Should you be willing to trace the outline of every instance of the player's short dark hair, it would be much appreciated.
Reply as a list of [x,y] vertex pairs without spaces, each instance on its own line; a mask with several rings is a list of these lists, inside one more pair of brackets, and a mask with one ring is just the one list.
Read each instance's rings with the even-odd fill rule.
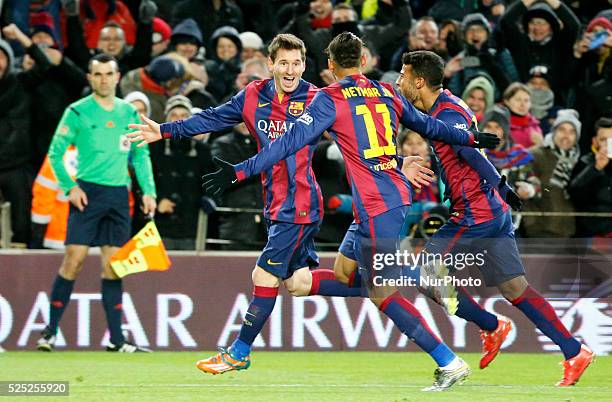
[[598,130],[603,129],[612,128],[612,118],[605,117],[601,117],[596,121],[595,126],[595,132],[597,133]]
[[306,48],[304,43],[301,39],[296,36],[292,34],[279,34],[274,37],[272,41],[268,47],[268,51],[270,59],[274,62],[275,61],[278,50],[282,49],[285,50],[299,50],[301,54],[302,61],[305,61],[306,57]]
[[103,53],[99,53],[94,56],[89,60],[88,67],[88,71],[91,72],[91,70],[93,62],[105,63],[114,62],[118,71],[118,64],[117,60],[113,56]]
[[406,53],[402,54],[402,61],[403,65],[410,65],[412,68],[412,74],[416,77],[420,77],[424,79],[428,88],[436,88],[442,86],[444,77],[444,60],[434,52],[423,50]]
[[363,43],[361,39],[354,34],[349,32],[343,32],[335,37],[327,47],[326,52],[331,60],[342,68],[352,68],[359,67],[362,54]]

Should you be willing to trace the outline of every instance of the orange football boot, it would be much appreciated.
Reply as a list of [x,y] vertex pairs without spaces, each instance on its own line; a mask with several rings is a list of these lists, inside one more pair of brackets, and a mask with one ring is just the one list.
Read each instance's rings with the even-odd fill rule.
[[511,323],[506,317],[498,316],[498,327],[493,331],[480,331],[480,335],[483,343],[482,348],[482,353],[480,363],[480,369],[486,368],[498,354],[501,347],[512,327]]
[[230,354],[228,349],[221,348],[219,353],[204,360],[200,360],[196,363],[196,367],[202,371],[208,373],[215,375],[224,373],[228,371],[245,370],[250,366],[250,359],[248,356],[241,360],[233,358]]
[[564,370],[563,379],[555,384],[560,387],[563,387],[575,385],[589,365],[593,362],[595,355],[586,345],[582,345],[579,353],[575,356],[562,362]]

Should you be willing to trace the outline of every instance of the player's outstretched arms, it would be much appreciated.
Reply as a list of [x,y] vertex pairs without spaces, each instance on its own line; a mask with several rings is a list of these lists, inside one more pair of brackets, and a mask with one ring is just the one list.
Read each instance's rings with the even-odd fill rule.
[[479,131],[473,126],[466,130],[464,125],[461,127],[454,127],[442,121],[425,114],[418,110],[400,94],[396,93],[396,104],[400,109],[400,122],[409,129],[418,133],[424,137],[432,140],[441,141],[453,145],[462,145],[477,148],[488,148],[493,149],[497,147],[500,142],[496,135]]
[[128,128],[138,130],[133,132],[127,133],[126,135],[130,142],[138,142],[137,147],[142,147],[149,143],[155,142],[162,139],[162,135],[160,129],[160,125],[154,121],[141,114],[141,118],[145,124],[129,124]]
[[203,183],[202,187],[208,195],[215,196],[220,195],[232,184],[238,181],[238,179],[234,165],[226,161],[216,157],[213,157],[213,162],[219,169],[212,173],[202,176]]

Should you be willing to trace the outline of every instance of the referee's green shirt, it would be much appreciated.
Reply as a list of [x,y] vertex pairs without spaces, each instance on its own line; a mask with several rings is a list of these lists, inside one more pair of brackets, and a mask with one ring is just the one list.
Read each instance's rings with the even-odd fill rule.
[[101,107],[91,94],[69,106],[65,111],[53,137],[48,154],[52,167],[62,190],[67,193],[76,184],[70,177],[63,164],[63,156],[68,146],[73,143],[78,151],[78,159],[77,178],[92,183],[110,186],[121,186],[129,184],[128,159],[132,163],[138,182],[142,189],[144,195],[156,196],[152,167],[147,146],[138,149],[135,143],[130,143],[125,134],[129,131],[128,124],[140,122],[137,111],[132,105],[119,98],[115,98],[113,109],[109,111]]

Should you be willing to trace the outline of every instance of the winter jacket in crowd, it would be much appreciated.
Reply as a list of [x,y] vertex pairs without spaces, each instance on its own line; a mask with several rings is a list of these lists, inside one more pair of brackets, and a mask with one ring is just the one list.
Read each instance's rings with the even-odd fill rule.
[[214,8],[212,0],[183,0],[174,5],[170,26],[175,26],[185,19],[192,18],[196,20],[204,39],[204,43],[208,55],[212,55],[215,49],[210,46],[209,40],[213,35],[214,31],[223,26],[232,26],[242,33],[244,25],[242,11],[233,1],[221,0],[221,5],[219,9]]
[[[264,224],[262,214],[240,213],[221,214],[219,225],[219,238],[240,241],[240,244],[226,245],[224,249],[258,249],[262,247],[255,244],[264,240]],[[236,130],[219,137],[213,141],[211,149],[212,155],[232,163],[237,163],[247,159],[257,153],[257,143],[250,134],[242,134]],[[237,183],[226,190],[219,200],[219,205],[224,207],[241,208],[263,209],[263,201],[261,181],[259,176],[254,176],[246,180]]]
[[[8,59],[7,67],[0,77],[0,171],[13,169],[28,164],[31,159],[32,145],[31,136],[37,133],[31,131],[31,91],[45,80],[45,76],[51,65],[44,53],[35,45],[30,46],[26,51],[36,63],[35,67],[27,71],[15,73],[13,69],[14,59],[13,52],[8,43],[0,38],[0,50],[6,54]],[[50,94],[46,94],[47,99]]]
[[[569,59],[573,57],[573,46],[577,37],[580,26],[579,21],[570,9],[562,1],[559,8],[554,10],[546,3],[536,3],[528,9],[521,1],[517,1],[510,5],[500,20],[500,26],[503,34],[505,46],[510,50],[519,73],[522,82],[528,82],[530,68],[537,65],[547,65],[550,69],[550,80],[551,88],[560,99],[565,99],[564,91],[572,84],[566,74],[566,67]],[[527,24],[528,20],[535,17],[547,19],[552,28],[552,37],[541,42],[532,41],[527,32]]]
[[[574,170],[575,175],[571,181],[569,190],[577,211],[600,212],[608,212],[612,211],[612,163],[610,163],[602,170],[595,169],[595,159],[592,153],[579,158],[580,159]],[[612,234],[612,218],[591,218],[581,217],[577,219],[577,235],[581,237],[603,236]]]

